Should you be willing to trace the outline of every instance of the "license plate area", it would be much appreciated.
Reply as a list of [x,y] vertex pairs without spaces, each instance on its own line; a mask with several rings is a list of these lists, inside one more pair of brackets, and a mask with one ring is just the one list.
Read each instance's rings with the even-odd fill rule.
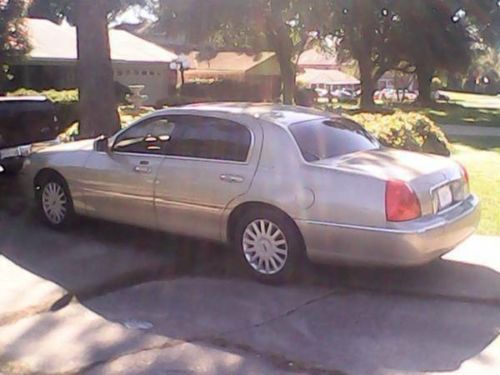
[[453,204],[453,195],[451,185],[447,184],[436,189],[433,194],[433,200],[434,212],[438,212],[443,210],[447,208]]

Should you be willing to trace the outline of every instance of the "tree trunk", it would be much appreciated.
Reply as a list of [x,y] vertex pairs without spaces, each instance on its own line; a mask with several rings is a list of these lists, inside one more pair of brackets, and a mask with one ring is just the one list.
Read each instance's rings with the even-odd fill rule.
[[295,103],[296,85],[296,70],[293,62],[289,61],[283,64],[280,64],[282,83],[282,89],[283,103],[288,105],[292,105]]
[[109,35],[108,31],[106,1],[100,0],[85,1],[81,0],[76,2],[76,15],[78,46],[78,55],[77,72],[79,91],[80,131],[80,138],[93,138],[102,134],[110,136],[120,128],[120,123],[117,108],[117,102],[114,89],[113,73],[110,55]]
[[361,60],[359,62],[361,85],[362,90],[360,105],[361,109],[366,110],[372,110],[375,106],[374,98],[374,94],[376,87],[376,83],[372,75],[372,70],[368,63]]
[[419,105],[427,106],[432,105],[433,101],[431,95],[431,89],[432,77],[433,73],[432,68],[426,66],[426,64],[416,66],[416,73],[418,82],[418,86],[419,93],[417,101]]

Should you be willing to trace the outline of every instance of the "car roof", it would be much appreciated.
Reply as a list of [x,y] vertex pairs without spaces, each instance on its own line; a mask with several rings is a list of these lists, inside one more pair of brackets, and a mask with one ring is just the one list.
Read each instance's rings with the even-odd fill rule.
[[332,113],[325,112],[310,108],[305,107],[267,103],[227,102],[221,102],[219,103],[206,103],[194,104],[181,107],[178,109],[189,109],[190,111],[211,112],[209,111],[244,115],[254,117],[286,127],[296,123],[327,118],[340,117]]

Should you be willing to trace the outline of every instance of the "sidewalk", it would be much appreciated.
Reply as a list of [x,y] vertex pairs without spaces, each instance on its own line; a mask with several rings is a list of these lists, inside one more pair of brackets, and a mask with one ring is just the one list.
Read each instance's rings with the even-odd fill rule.
[[[500,127],[489,127],[469,125],[439,125],[448,136],[470,136],[493,137],[500,137]],[[500,124],[500,118],[499,121]]]

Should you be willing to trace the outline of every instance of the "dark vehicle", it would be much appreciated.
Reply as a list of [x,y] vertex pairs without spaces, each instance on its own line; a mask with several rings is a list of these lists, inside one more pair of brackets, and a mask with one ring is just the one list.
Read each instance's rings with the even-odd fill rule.
[[35,143],[48,141],[56,138],[60,131],[60,126],[57,119],[55,106],[51,101],[44,97],[0,97],[0,165],[6,173],[17,173],[22,169],[24,158],[30,153],[32,144]]

